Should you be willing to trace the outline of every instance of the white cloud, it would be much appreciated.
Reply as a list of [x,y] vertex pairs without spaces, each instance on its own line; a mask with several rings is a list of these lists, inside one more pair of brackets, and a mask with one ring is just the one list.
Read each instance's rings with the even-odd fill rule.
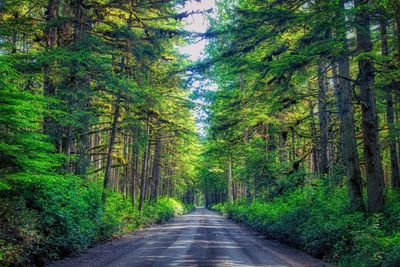
[[[207,19],[205,14],[195,14],[183,19],[186,25],[184,30],[200,33],[204,33],[209,27]],[[203,11],[210,9],[215,9],[215,0],[203,0],[199,2],[192,0],[187,1],[181,12]],[[198,40],[196,43],[185,46],[181,48],[182,52],[189,55],[192,60],[200,59],[207,44],[207,40]]]

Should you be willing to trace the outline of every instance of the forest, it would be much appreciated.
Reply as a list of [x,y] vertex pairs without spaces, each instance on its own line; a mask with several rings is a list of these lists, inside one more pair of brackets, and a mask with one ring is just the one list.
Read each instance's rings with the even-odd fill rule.
[[[187,0],[2,0],[0,6],[0,266],[44,265],[50,261],[80,252],[99,242],[157,223],[163,223],[194,209],[195,205],[208,207],[269,237],[309,253],[314,257],[339,266],[400,266],[400,0],[216,0],[214,10],[181,11]],[[185,28],[185,19],[201,12],[210,26],[205,32],[192,32]],[[207,43],[200,60],[193,60],[179,48],[205,39]]]
[[272,237],[303,249],[317,257],[331,260],[345,266],[399,266],[400,262],[399,128],[400,114],[400,2],[395,0],[280,1],[244,0],[240,1],[219,1],[218,18],[211,20],[210,43],[207,48],[208,59],[202,63],[210,77],[219,86],[217,91],[199,92],[209,105],[209,122],[204,150],[200,159],[201,164],[200,175],[207,205],[217,204],[213,208]]
[[176,49],[185,34],[181,29],[181,20],[190,14],[177,12],[175,7],[180,1],[93,1],[75,0],[67,1],[53,0],[21,1],[7,0],[0,4],[0,66],[1,103],[0,130],[0,197],[2,205],[0,213],[0,264],[14,265],[29,262],[42,265],[47,258],[57,258],[82,249],[96,241],[105,239],[116,233],[130,231],[147,224],[164,221],[190,207],[172,198],[192,203],[195,182],[194,169],[199,145],[195,130],[194,118],[191,112],[192,104],[182,71],[190,62]]

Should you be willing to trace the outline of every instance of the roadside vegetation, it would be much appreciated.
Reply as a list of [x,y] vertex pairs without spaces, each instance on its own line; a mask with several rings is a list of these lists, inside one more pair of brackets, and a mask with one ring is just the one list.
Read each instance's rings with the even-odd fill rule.
[[[400,266],[400,0],[217,0],[214,12],[208,11],[210,28],[204,33],[191,33],[184,30],[183,19],[204,11],[178,12],[185,0],[4,0],[0,5],[0,265],[43,264],[47,261],[80,251],[99,241],[151,224],[166,221],[191,209],[196,201],[204,199],[205,204],[268,235],[310,252],[314,256],[346,266]],[[208,39],[204,57],[194,64],[178,48],[189,40],[195,42]]]
[[177,8],[183,1],[137,1],[35,0],[9,1],[0,2],[0,265],[42,265],[47,261],[81,251],[99,241],[152,224],[164,222],[190,209],[182,203],[194,203],[195,165],[198,152],[198,140],[187,83],[182,71],[190,62],[178,50],[178,46],[185,43],[181,19],[187,17],[187,13],[178,14]]
[[0,232],[1,236],[0,247],[0,266],[11,266],[29,264],[42,265],[50,260],[58,259],[71,254],[79,252],[101,241],[105,241],[113,237],[136,230],[143,227],[172,220],[177,215],[181,215],[190,211],[194,208],[193,204],[185,205],[179,200],[167,197],[162,197],[152,201],[146,201],[141,212],[137,207],[132,207],[130,198],[116,192],[107,192],[108,201],[106,207],[102,206],[102,186],[95,182],[86,182],[77,177],[72,176],[46,177],[40,176],[31,181],[15,181],[12,189],[0,190],[0,201],[2,205],[0,212]]
[[307,185],[306,186],[284,194],[268,201],[258,200],[251,203],[244,199],[236,201],[232,204],[224,203],[212,205],[211,209],[222,213],[237,222],[242,223],[269,237],[303,250],[316,257],[341,266],[355,266],[359,267],[378,266],[397,266],[400,261],[400,206],[398,202],[399,194],[392,192],[388,194],[388,200],[390,207],[383,212],[370,215],[360,212],[354,212],[350,208],[346,189],[335,189],[328,191],[323,186]]
[[396,0],[380,1],[356,0],[317,1],[222,0],[218,2],[218,15],[211,19],[210,42],[207,48],[207,57],[199,66],[218,89],[202,93],[208,115],[205,141],[199,173],[207,206],[224,213],[233,219],[248,225],[266,235],[302,249],[317,257],[344,266],[400,266],[400,172],[399,168],[400,134],[400,2]]

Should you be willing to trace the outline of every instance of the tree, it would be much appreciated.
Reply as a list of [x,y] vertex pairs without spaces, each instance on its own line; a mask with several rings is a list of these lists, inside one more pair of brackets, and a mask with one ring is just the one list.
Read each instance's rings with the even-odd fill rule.
[[[303,184],[302,173],[312,171],[324,175],[328,183],[332,183],[337,177],[347,177],[336,186],[344,186],[340,183],[346,179],[349,192],[349,204],[353,210],[363,210],[363,176],[367,177],[368,211],[377,212],[383,210],[385,195],[385,178],[383,168],[390,165],[390,173],[397,177],[396,157],[397,150],[394,144],[398,134],[394,126],[398,123],[394,112],[392,95],[385,93],[386,112],[381,109],[383,101],[380,92],[393,77],[394,65],[388,68],[392,59],[390,41],[385,25],[381,25],[381,37],[383,50],[378,48],[375,32],[379,29],[374,26],[396,18],[395,13],[385,12],[385,16],[378,15],[387,5],[370,1],[338,1],[334,2],[318,1],[311,3],[304,1],[253,1],[242,0],[234,3],[223,1],[219,2],[220,16],[211,21],[212,27],[206,35],[212,39],[207,49],[209,57],[197,66],[205,69],[211,79],[218,85],[218,89],[209,107],[209,142],[227,142],[234,151],[244,151],[243,146],[249,149],[249,154],[243,155],[243,161],[236,160],[239,169],[248,166],[246,172],[234,176],[237,180],[246,179],[246,184],[264,192],[258,197],[267,197]],[[258,144],[253,147],[248,145],[261,137],[265,140],[263,144],[267,160],[263,161],[248,156],[259,149]],[[391,154],[390,161],[382,161],[381,144],[386,133],[386,126]],[[380,118],[385,112],[388,124]],[[243,142],[243,132],[250,143]],[[358,143],[363,144],[363,151],[359,150]],[[359,154],[365,156],[360,161]],[[396,188],[396,181],[391,185]],[[375,68],[380,69],[376,75]],[[365,162],[365,170],[361,168]],[[252,177],[260,177],[252,181]]]
[[362,181],[357,148],[354,118],[354,109],[352,103],[353,98],[352,93],[350,70],[350,66],[348,46],[348,42],[346,37],[347,31],[345,16],[345,5],[346,1],[341,0],[339,3],[338,10],[336,14],[337,18],[339,19],[337,28],[338,38],[342,48],[341,54],[337,57],[338,71],[337,97],[338,113],[340,124],[340,134],[342,158],[346,168],[346,173],[349,180],[349,193],[353,209],[363,209],[362,191]]
[[384,180],[380,150],[378,126],[378,122],[374,91],[374,67],[371,59],[369,58],[368,53],[372,51],[372,46],[370,30],[370,15],[367,8],[368,1],[360,0],[355,0],[356,13],[355,24],[357,39],[357,49],[362,53],[359,57],[358,63],[359,73],[358,83],[360,88],[360,99],[362,110],[362,122],[364,145],[364,152],[367,176],[368,209],[373,212],[382,211],[384,204]]

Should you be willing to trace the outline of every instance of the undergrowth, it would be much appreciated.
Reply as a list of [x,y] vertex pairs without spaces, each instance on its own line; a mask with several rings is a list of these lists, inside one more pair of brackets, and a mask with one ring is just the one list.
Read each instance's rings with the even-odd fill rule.
[[383,213],[372,214],[350,211],[348,193],[346,189],[327,190],[322,186],[307,186],[266,201],[259,200],[249,203],[245,200],[238,201],[230,205],[225,203],[213,205],[211,209],[225,214],[234,220],[245,224],[270,237],[304,250],[318,258],[322,258],[328,261],[336,263],[340,266],[400,266],[400,193],[388,192],[386,208]]
[[0,200],[2,204],[0,208],[0,266],[33,264],[42,266],[47,261],[63,257],[69,254],[78,252],[89,247],[98,241],[105,240],[113,236],[129,232],[148,225],[170,221],[174,216],[182,214],[193,209],[192,205],[186,205],[175,199],[164,197],[152,202],[146,202],[141,215],[138,209],[131,206],[131,200],[118,193],[108,192],[106,209],[102,208],[101,200],[102,188],[99,183],[85,181],[78,177],[70,176],[34,176],[24,175],[20,177],[14,177],[11,185],[0,190]]

